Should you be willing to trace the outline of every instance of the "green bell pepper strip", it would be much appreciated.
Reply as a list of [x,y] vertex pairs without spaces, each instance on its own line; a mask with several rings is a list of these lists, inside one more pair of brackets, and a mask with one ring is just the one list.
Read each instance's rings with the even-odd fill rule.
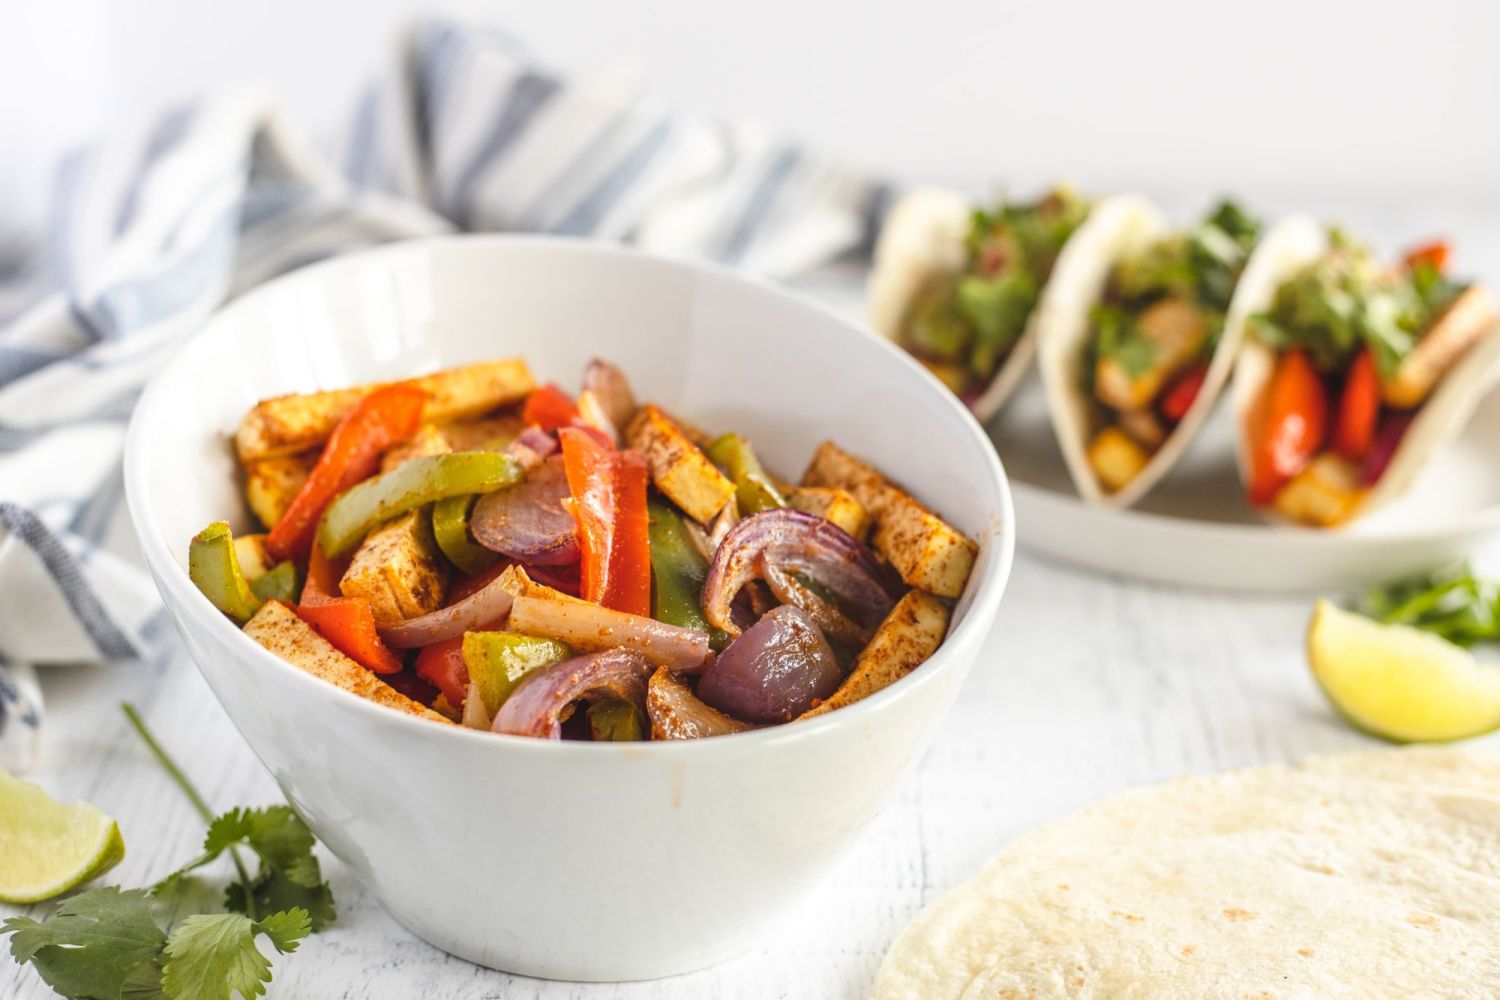
[[189,554],[189,578],[215,607],[239,624],[247,622],[264,602],[253,593],[241,569],[233,543],[233,537],[227,522],[215,521],[191,539]]
[[492,717],[524,678],[536,670],[570,658],[573,654],[569,646],[561,642],[502,631],[470,631],[463,636],[461,652],[471,682],[477,684],[487,712]]
[[274,599],[289,603],[295,603],[300,590],[301,579],[295,564],[290,560],[284,560],[251,581],[249,585],[253,594],[264,601]]
[[477,495],[448,497],[435,503],[432,512],[432,525],[435,539],[440,550],[458,569],[467,574],[479,573],[493,566],[499,558],[499,554],[476,543],[469,532],[469,521]]
[[382,523],[425,505],[450,497],[486,492],[518,482],[524,474],[520,464],[506,454],[495,452],[465,452],[414,458],[390,471],[363,481],[341,494],[329,504],[318,527],[317,540],[325,555],[336,559],[348,554],[372,531]]
[[725,471],[736,487],[736,496],[740,513],[744,516],[772,509],[786,508],[787,503],[759,461],[747,439],[731,432],[716,439],[709,447],[708,457]]
[[587,717],[593,741],[640,741],[650,738],[641,711],[633,704],[622,699],[605,699],[590,704],[587,709]]
[[710,626],[702,612],[701,594],[708,570],[707,562],[693,543],[681,515],[664,500],[653,497],[648,502],[648,532],[653,580],[652,597],[652,617],[664,623],[709,633],[711,646],[718,650],[729,640],[727,634]]

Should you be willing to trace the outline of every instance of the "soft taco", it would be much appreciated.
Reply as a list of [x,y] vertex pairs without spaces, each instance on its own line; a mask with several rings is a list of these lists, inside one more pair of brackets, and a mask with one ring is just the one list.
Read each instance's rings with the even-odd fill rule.
[[1039,361],[1062,454],[1082,498],[1093,503],[1127,506],[1141,498],[1170,468],[1202,425],[1231,372],[1246,317],[1239,290],[1248,279],[1247,265],[1260,225],[1232,202],[1221,203],[1202,223],[1184,232],[1171,232],[1161,214],[1143,197],[1121,196],[1101,202],[1073,239],[1052,278],[1053,307],[1044,315],[1038,341]]
[[1003,202],[992,209],[976,208],[956,192],[925,187],[905,195],[890,211],[877,246],[870,288],[870,317],[875,329],[913,354],[985,421],[998,413],[1028,370],[1033,356],[1038,317],[1046,311],[1050,278],[1072,235],[1089,213],[1089,203],[1067,187],[1057,187],[1033,202]]
[[1403,494],[1442,443],[1463,428],[1500,362],[1500,330],[1495,299],[1485,287],[1447,276],[1448,246],[1436,242],[1413,251],[1395,266],[1381,266],[1367,248],[1337,231],[1326,233],[1311,219],[1299,216],[1280,222],[1257,255],[1278,248],[1265,268],[1276,276],[1247,297],[1248,336],[1233,380],[1241,475],[1251,502],[1269,513],[1303,525],[1328,528],[1344,524]]

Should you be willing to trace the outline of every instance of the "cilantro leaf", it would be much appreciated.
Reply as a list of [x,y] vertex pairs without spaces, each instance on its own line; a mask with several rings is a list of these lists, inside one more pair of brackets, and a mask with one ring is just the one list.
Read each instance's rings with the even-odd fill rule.
[[316,932],[337,917],[330,887],[322,880],[320,867],[313,850],[316,841],[310,830],[290,807],[284,805],[253,809],[236,809],[213,819],[205,836],[202,854],[158,885],[161,892],[191,871],[210,863],[226,852],[242,846],[254,850],[262,862],[256,877],[230,882],[224,902],[229,910],[247,914],[273,913],[297,907],[307,911]]
[[1451,569],[1399,582],[1370,591],[1360,608],[1361,612],[1383,623],[1404,624],[1430,632],[1458,645],[1468,647],[1478,643],[1500,641],[1500,585],[1476,577],[1465,563]]
[[50,918],[42,922],[26,917],[10,917],[0,928],[11,935],[10,950],[17,963],[32,963],[41,977],[59,995],[70,998],[111,998],[121,996],[127,986],[133,988],[130,997],[143,999],[152,995],[141,987],[150,981],[149,967],[155,963],[167,940],[153,917],[147,890],[125,890],[112,886],[83,892],[64,901]]
[[284,871],[273,868],[263,868],[262,873],[248,887],[239,882],[232,882],[226,890],[224,903],[227,910],[242,913],[250,912],[246,902],[247,888],[256,913],[273,913],[299,908],[308,914],[312,930],[318,931],[337,918],[331,887],[315,878],[312,886],[301,884]]
[[231,1000],[236,993],[247,1000],[263,995],[271,976],[271,962],[256,944],[256,935],[265,934],[279,953],[289,953],[310,930],[307,912],[293,910],[256,922],[240,914],[201,914],[187,917],[167,941],[162,986],[169,997],[196,1000]]
[[161,957],[155,957],[135,967],[125,978],[119,994],[119,1000],[169,1000],[162,986],[163,967]]

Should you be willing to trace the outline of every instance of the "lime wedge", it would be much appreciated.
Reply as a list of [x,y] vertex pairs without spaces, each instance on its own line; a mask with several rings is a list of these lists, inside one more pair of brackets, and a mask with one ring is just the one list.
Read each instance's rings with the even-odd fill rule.
[[40,786],[19,780],[0,768],[0,903],[25,904],[49,899],[82,885],[113,867],[124,857],[125,848],[117,823],[93,806],[82,802],[65,805],[51,798]]
[[1468,651],[1433,634],[1403,625],[1384,625],[1320,599],[1312,617],[1307,636],[1307,655],[1314,676],[1336,709],[1355,726],[1371,734],[1398,742],[1444,742],[1476,736],[1500,728],[1500,668],[1483,665]]

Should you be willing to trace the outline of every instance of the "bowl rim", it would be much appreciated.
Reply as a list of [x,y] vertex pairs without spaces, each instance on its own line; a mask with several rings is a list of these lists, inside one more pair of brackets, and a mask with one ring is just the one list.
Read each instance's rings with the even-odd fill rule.
[[157,533],[147,508],[143,441],[162,386],[184,356],[180,350],[150,378],[133,411],[126,433],[123,462],[126,498],[133,529],[164,602],[202,628],[231,630],[245,660],[287,672],[312,689],[353,704],[375,724],[418,727],[431,738],[469,740],[526,753],[560,754],[587,753],[596,761],[611,753],[635,760],[644,755],[708,753],[711,748],[742,750],[819,736],[854,722],[934,682],[938,676],[958,667],[958,650],[981,646],[990,630],[1013,568],[1017,533],[1011,484],[996,449],[970,411],[913,357],[864,326],[804,292],[712,262],[671,256],[597,240],[538,234],[502,233],[465,233],[398,240],[321,260],[268,280],[216,309],[186,338],[190,342],[212,334],[225,317],[262,298],[283,294],[286,288],[319,280],[324,272],[357,267],[437,248],[465,253],[491,247],[518,247],[644,263],[694,275],[707,275],[798,304],[891,355],[957,417],[984,464],[984,475],[999,496],[998,521],[986,537],[989,554],[982,577],[968,581],[973,593],[964,617],[946,636],[936,652],[906,676],[851,705],[818,716],[703,740],[650,740],[598,747],[587,741],[556,741],[470,729],[460,725],[435,727],[431,721],[384,707],[305,672],[249,638],[200,594]]

